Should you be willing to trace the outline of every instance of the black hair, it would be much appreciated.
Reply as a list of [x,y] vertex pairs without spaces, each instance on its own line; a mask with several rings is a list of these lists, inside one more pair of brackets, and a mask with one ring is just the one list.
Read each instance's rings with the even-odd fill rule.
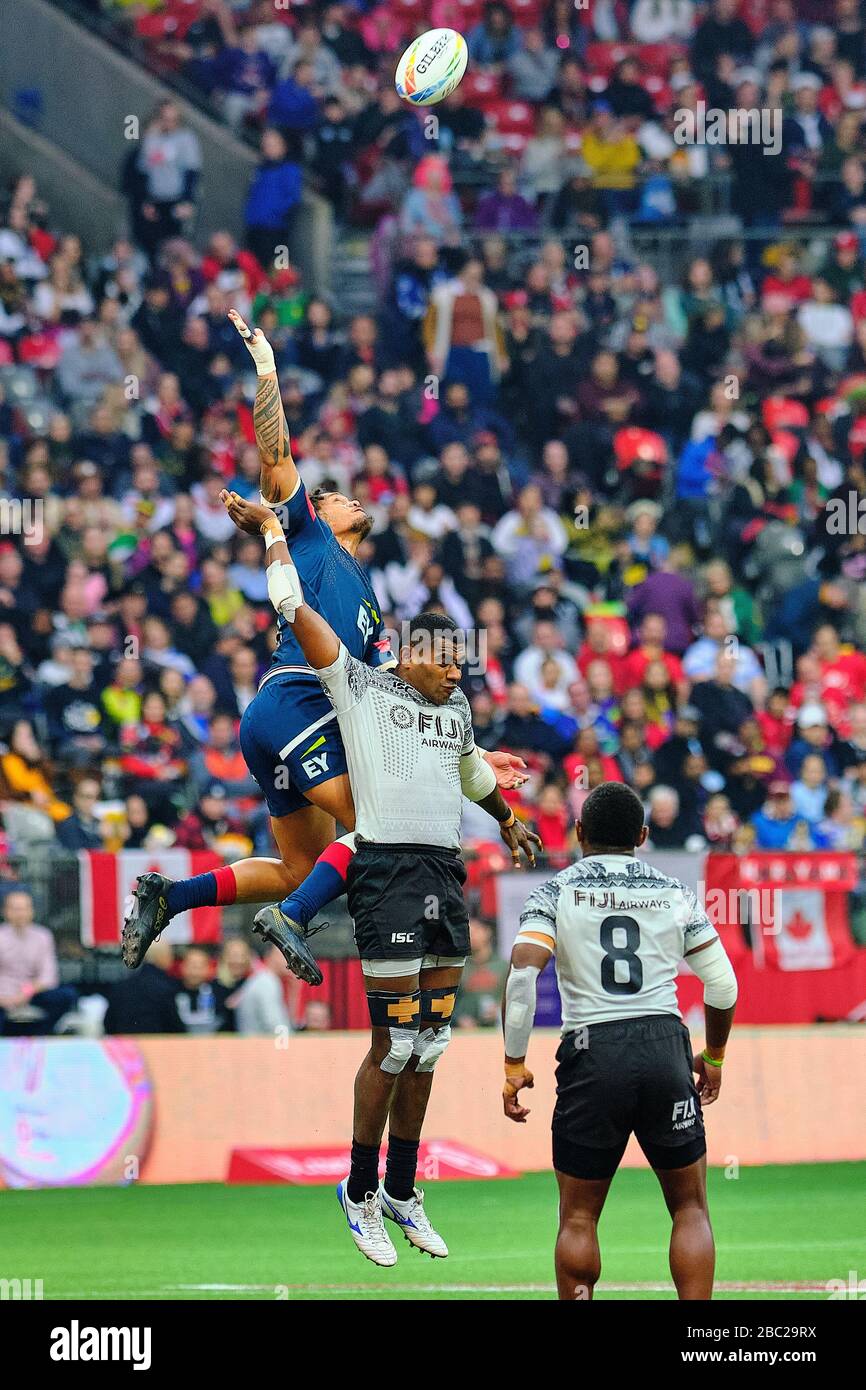
[[325,500],[334,493],[335,489],[321,486],[313,490],[309,495],[309,499],[317,513],[320,507]]
[[408,642],[413,644],[441,633],[448,633],[460,638],[463,638],[463,629],[447,614],[429,611],[425,611],[412,618],[409,624],[409,631]]
[[622,783],[604,782],[591,791],[584,803],[579,816],[587,845],[633,849],[637,846],[644,823],[644,809],[640,798],[632,788]]

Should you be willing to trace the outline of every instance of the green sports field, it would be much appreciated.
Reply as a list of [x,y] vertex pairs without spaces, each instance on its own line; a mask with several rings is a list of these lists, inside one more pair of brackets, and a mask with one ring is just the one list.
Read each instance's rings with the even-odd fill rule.
[[[515,1180],[430,1183],[426,1206],[453,1250],[447,1261],[433,1261],[399,1241],[399,1264],[391,1271],[378,1270],[353,1249],[331,1187],[191,1185],[187,1186],[0,1192],[1,1276],[43,1279],[44,1298],[265,1299],[549,1299],[553,1296],[552,1255],[556,1209],[554,1177],[535,1173]],[[718,1252],[719,1298],[827,1299],[826,1282],[866,1268],[866,1164],[743,1168],[735,1181],[711,1170],[710,1195]],[[601,1225],[603,1268],[600,1298],[655,1299],[673,1298],[666,1262],[667,1218],[653,1175],[641,1170],[622,1170],[616,1178]]]

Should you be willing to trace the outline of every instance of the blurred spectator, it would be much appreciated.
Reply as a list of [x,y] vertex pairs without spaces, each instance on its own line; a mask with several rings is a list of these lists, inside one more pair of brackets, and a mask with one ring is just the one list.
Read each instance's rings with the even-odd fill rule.
[[171,99],[160,102],[143,135],[139,151],[134,154],[128,186],[135,237],[152,258],[164,239],[180,234],[193,215],[201,168],[201,152],[196,133],[181,123],[181,111]]
[[141,1034],[180,1033],[184,1031],[177,1005],[178,982],[170,973],[174,958],[171,946],[163,941],[157,941],[149,949],[142,965],[135,973],[114,983],[109,990],[109,1003],[104,1022],[106,1033],[130,1035]]
[[103,837],[100,823],[94,811],[101,794],[99,782],[92,778],[85,777],[77,785],[72,797],[72,814],[57,825],[57,840],[66,850],[75,851],[83,849],[101,850],[103,846]]
[[266,129],[261,136],[261,162],[249,190],[244,212],[247,245],[266,271],[273,267],[278,248],[288,243],[295,211],[301,200],[302,176],[300,165],[290,158],[285,137],[277,129]]
[[288,971],[281,953],[276,947],[272,947],[262,959],[259,968],[252,973],[242,986],[238,995],[235,1012],[237,1031],[245,1035],[265,1035],[274,1037],[279,1029],[283,1036],[290,1031],[290,1016],[286,1001],[285,988],[288,977]]
[[480,918],[471,917],[469,925],[471,956],[464,973],[453,1014],[453,1023],[460,1028],[495,1027],[499,1025],[502,994],[507,973],[507,963],[495,952],[495,930],[492,924]]
[[29,1034],[53,1031],[63,1014],[75,1007],[76,990],[60,985],[53,935],[47,928],[34,924],[32,899],[27,891],[18,888],[7,891],[3,906],[3,919],[0,923],[0,1034]]
[[192,946],[185,949],[180,966],[180,983],[175,996],[176,1008],[185,1033],[195,1035],[209,1035],[219,1031],[225,1031],[228,1020],[227,1000],[230,990],[217,978],[212,977],[211,960],[206,950]]

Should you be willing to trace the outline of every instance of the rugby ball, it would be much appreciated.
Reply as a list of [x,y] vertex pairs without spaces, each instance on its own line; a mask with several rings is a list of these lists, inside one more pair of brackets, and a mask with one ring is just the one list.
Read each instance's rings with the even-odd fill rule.
[[404,52],[397,66],[395,84],[399,96],[414,106],[428,106],[438,103],[455,89],[464,75],[468,59],[468,49],[463,35],[451,28],[438,28],[427,31],[415,39]]

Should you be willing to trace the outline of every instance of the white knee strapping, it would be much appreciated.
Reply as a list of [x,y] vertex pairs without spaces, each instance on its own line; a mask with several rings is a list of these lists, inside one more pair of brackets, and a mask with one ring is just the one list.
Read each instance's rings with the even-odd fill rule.
[[450,1024],[437,1030],[429,1026],[418,1033],[414,1046],[414,1053],[418,1057],[417,1072],[428,1072],[433,1070],[450,1043],[452,1030]]
[[380,1064],[380,1069],[387,1073],[395,1075],[401,1073],[408,1063],[411,1057],[419,1035],[416,1031],[393,1028],[388,1030],[390,1035],[390,1047],[388,1053]]

